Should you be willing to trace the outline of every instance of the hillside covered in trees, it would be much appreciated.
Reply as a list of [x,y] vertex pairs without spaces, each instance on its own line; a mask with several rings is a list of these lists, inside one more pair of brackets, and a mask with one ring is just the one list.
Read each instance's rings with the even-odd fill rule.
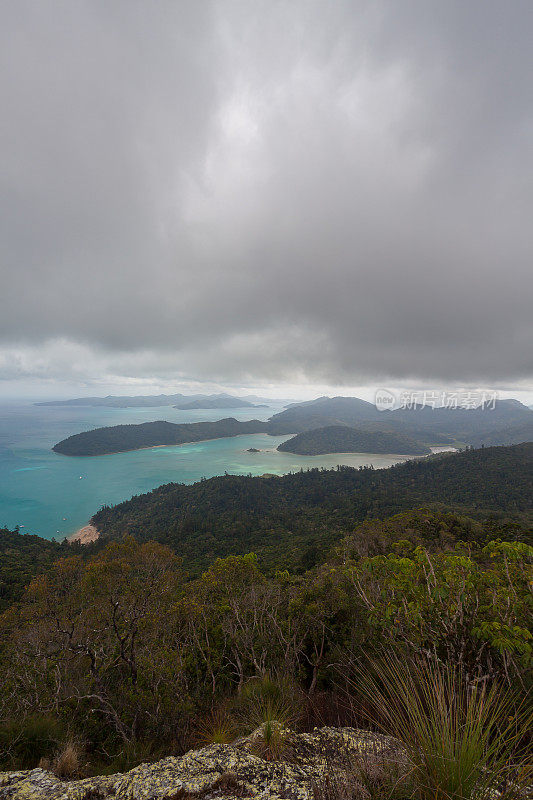
[[[122,771],[140,762],[180,753],[200,743],[231,741],[263,724],[311,730],[318,725],[365,725],[364,706],[353,687],[358,671],[383,656],[416,669],[422,658],[434,665],[451,665],[475,685],[502,685],[521,698],[532,680],[531,581],[533,577],[532,518],[533,443],[444,454],[382,470],[364,469],[311,470],[278,478],[224,476],[189,485],[171,484],[112,508],[102,508],[93,518],[103,536],[91,545],[48,542],[16,531],[0,530],[0,767],[15,769],[47,764],[66,775]],[[275,759],[274,739],[257,739],[262,759]]]
[[[268,575],[252,552],[214,560],[202,574],[190,579],[188,562],[163,544],[126,538],[89,552],[75,551],[50,566],[30,585],[22,600],[0,615],[0,764],[8,768],[35,767],[42,758],[53,764],[61,752],[70,752],[70,764],[88,764],[91,771],[119,772],[139,762],[181,753],[200,742],[228,742],[265,724],[312,730],[315,725],[365,725],[354,682],[358,667],[383,654],[415,667],[418,659],[432,659],[434,664],[452,664],[475,682],[499,682],[522,693],[531,680],[531,614],[530,587],[533,549],[523,542],[519,525],[503,542],[483,523],[455,513],[417,509],[387,519],[366,521],[340,540],[325,563],[298,575],[284,568]],[[264,736],[258,743],[260,758],[271,761],[284,742]]]
[[502,428],[498,428],[489,432],[480,433],[471,437],[470,443],[475,447],[488,446],[509,445],[533,441],[533,419],[532,421],[516,423]]
[[418,461],[410,461],[385,469],[343,467],[332,470],[313,470],[277,477],[220,476],[190,485],[168,484],[113,507],[103,507],[91,520],[105,539],[119,539],[127,533],[142,541],[156,540],[171,547],[186,560],[189,570],[197,573],[206,567],[214,558],[254,550],[270,569],[285,566],[295,569],[315,561],[341,536],[366,518],[383,517],[417,506],[433,503],[456,507],[486,515],[523,515],[530,512],[533,489],[533,447],[532,443],[510,447],[489,448],[442,454]]
[[533,411],[516,400],[498,400],[490,404],[473,408],[457,407],[438,407],[415,405],[411,407],[380,411],[374,404],[352,397],[323,397],[312,401],[292,405],[270,418],[270,432],[278,434],[294,433],[341,423],[360,428],[402,432],[430,445],[450,443],[454,441],[473,445],[473,438],[508,426],[523,425],[533,422]]
[[46,570],[58,557],[73,552],[67,544],[62,545],[56,542],[47,540],[35,535],[21,533],[17,530],[10,530],[6,528],[0,528],[0,612],[10,605],[13,601],[19,598],[23,587],[27,585],[35,575]]
[[[222,438],[245,433],[267,433],[271,435],[295,434],[327,427],[347,426],[377,434],[397,434],[414,439],[422,446],[480,444],[508,444],[525,441],[524,437],[533,424],[533,411],[516,400],[498,400],[491,407],[463,408],[435,408],[428,406],[398,409],[393,411],[379,411],[374,404],[352,397],[324,397],[313,401],[290,405],[283,411],[274,415],[266,423],[255,420],[240,422],[232,418],[215,421],[178,424],[162,421],[129,425],[120,425],[101,428],[72,435],[54,446],[53,450],[64,455],[89,456],[108,454],[155,446],[180,444],[214,438]],[[214,408],[218,402],[225,403],[227,399],[219,397],[208,401],[201,399],[178,404],[178,408]],[[509,427],[520,432],[514,438],[507,435],[490,441],[491,435]],[[396,446],[387,452],[410,453],[414,450],[397,451]],[[129,398],[109,398],[119,403]],[[381,450],[362,450],[359,452],[385,452]],[[147,399],[142,397],[137,399],[140,405]]]
[[344,425],[334,425],[303,432],[280,444],[277,449],[283,452],[289,452],[304,455],[315,455],[333,453],[346,453],[350,452],[383,454],[392,453],[407,455],[426,455],[431,451],[428,447],[405,435],[383,431],[371,431],[354,428]]
[[515,448],[496,448],[432,457],[422,463],[408,463],[384,470],[342,468],[337,470],[312,470],[282,477],[220,476],[191,485],[169,484],[113,507],[104,507],[92,517],[102,535],[100,540],[88,546],[65,542],[59,543],[15,530],[0,529],[0,611],[19,598],[28,582],[60,557],[77,552],[87,557],[96,552],[109,540],[132,534],[141,541],[155,540],[168,545],[185,560],[189,575],[197,575],[217,557],[255,551],[262,565],[271,572],[288,567],[299,572],[324,560],[336,542],[364,520],[373,520],[421,505],[447,506],[476,517],[484,536],[527,539],[533,528],[531,504],[532,444]]
[[175,445],[218,438],[232,437],[237,435],[264,432],[266,424],[255,420],[240,422],[233,418],[228,418],[217,421],[177,424],[164,421],[159,421],[137,424],[110,426],[75,434],[56,444],[52,449],[58,453],[71,456],[94,456],[164,445]]

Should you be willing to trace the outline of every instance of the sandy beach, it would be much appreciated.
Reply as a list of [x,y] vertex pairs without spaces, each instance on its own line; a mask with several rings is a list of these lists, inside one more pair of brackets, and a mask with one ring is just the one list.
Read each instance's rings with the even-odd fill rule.
[[99,538],[100,534],[96,527],[90,524],[85,526],[80,529],[75,533],[68,537],[68,541],[72,542],[78,540],[79,540],[81,544],[87,544],[91,542],[95,541]]

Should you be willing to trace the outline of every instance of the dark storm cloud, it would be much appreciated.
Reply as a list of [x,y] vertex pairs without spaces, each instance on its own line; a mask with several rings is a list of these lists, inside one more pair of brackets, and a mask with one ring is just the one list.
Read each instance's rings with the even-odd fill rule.
[[401,2],[290,2],[77,2],[20,2],[4,2],[0,30],[1,151],[0,236],[2,284],[0,302],[0,376],[76,373],[87,365],[122,375],[171,375],[177,371],[220,380],[303,379],[334,383],[387,378],[489,381],[524,379],[533,374],[531,294],[533,100],[531,86],[531,2]]

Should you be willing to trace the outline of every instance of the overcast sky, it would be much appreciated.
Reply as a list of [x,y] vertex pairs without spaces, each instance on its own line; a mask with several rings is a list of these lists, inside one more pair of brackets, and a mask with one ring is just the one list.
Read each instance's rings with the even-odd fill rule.
[[0,11],[0,392],[34,385],[36,392],[118,386],[235,386],[242,387],[399,385],[477,385],[524,389],[533,384],[533,151],[533,3],[529,0],[348,0],[157,0],[32,0],[2,0]]

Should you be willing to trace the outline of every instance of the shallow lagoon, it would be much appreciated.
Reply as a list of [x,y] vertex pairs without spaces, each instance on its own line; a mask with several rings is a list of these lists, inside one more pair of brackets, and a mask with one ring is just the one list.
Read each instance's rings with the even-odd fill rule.
[[[38,407],[27,401],[0,404],[0,526],[23,526],[23,530],[49,538],[61,539],[83,526],[101,505],[117,503],[171,481],[191,483],[202,478],[228,473],[260,475],[264,473],[282,474],[312,467],[334,467],[339,464],[355,466],[371,464],[376,468],[387,467],[406,459],[398,455],[340,454],[321,456],[302,456],[276,451],[277,444],[290,437],[259,434],[173,446],[152,448],[131,452],[87,458],[60,456],[50,449],[56,442],[74,433],[101,426],[165,419],[172,422],[188,422],[233,416],[239,419],[266,419],[283,408],[279,405],[255,409],[227,409],[180,411],[171,407],[140,409],[115,409],[63,407]],[[246,452],[251,446],[261,452]]]

